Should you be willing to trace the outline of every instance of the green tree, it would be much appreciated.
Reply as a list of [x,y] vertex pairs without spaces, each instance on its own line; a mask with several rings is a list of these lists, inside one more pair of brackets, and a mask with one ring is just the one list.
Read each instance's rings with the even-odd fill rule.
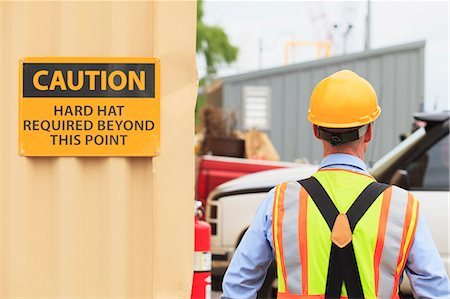
[[[211,26],[204,23],[202,19],[204,14],[203,9],[203,0],[198,0],[197,5],[197,29],[196,52],[199,54],[204,56],[206,61],[206,73],[205,77],[201,78],[199,84],[201,88],[207,83],[213,80],[217,72],[217,66],[223,63],[229,64],[237,60],[238,48],[231,44],[225,31],[220,26]],[[204,94],[198,96],[196,108],[196,124],[200,123],[199,117],[198,115],[204,105],[205,99]]]
[[204,14],[203,9],[203,0],[198,0],[197,5],[197,31],[196,52],[204,56],[205,58],[207,67],[206,74],[207,79],[214,76],[217,72],[217,66],[222,63],[226,63],[229,64],[237,60],[238,48],[231,44],[225,31],[220,26],[211,26],[204,23],[202,19]]

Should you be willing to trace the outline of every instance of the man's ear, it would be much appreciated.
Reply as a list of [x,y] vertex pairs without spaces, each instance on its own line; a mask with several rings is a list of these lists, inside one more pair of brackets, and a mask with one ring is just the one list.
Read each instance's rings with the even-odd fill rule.
[[369,124],[368,128],[364,136],[364,141],[365,143],[369,143],[371,141],[372,137],[372,124]]
[[313,130],[314,134],[317,139],[320,139],[317,125],[313,125]]

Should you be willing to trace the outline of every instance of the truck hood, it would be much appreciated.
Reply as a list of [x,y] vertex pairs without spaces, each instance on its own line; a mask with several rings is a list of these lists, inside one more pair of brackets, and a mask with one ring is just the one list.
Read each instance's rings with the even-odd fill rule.
[[318,167],[317,165],[302,165],[294,168],[285,168],[258,172],[246,175],[236,179],[227,182],[220,185],[212,192],[214,197],[218,195],[244,189],[256,189],[271,188],[283,182],[300,180],[310,176],[317,171]]

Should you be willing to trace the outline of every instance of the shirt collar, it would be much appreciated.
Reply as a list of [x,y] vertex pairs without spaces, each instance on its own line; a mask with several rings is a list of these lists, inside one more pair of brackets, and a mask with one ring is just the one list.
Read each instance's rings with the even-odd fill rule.
[[319,166],[319,169],[339,169],[337,168],[343,169],[350,170],[366,174],[369,174],[367,168],[366,164],[360,159],[354,155],[346,154],[332,154],[323,158]]

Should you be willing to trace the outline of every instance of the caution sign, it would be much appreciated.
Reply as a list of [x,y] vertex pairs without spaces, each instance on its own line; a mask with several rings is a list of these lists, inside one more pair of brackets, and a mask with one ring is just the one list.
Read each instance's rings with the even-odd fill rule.
[[154,156],[159,154],[160,144],[160,101],[159,78],[159,60],[154,58],[25,58],[19,62],[19,154],[25,156]]

